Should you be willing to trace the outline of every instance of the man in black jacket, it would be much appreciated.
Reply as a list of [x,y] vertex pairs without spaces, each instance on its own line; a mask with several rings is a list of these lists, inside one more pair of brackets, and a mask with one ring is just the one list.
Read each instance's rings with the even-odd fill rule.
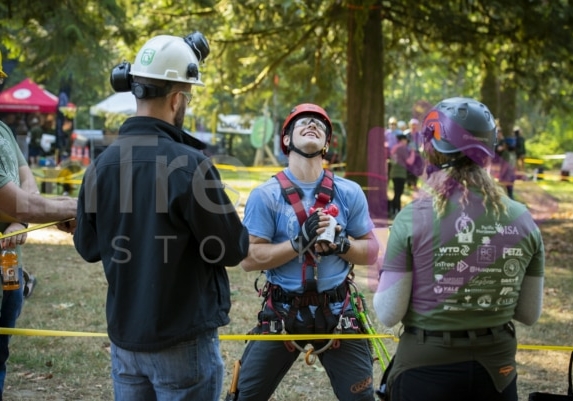
[[230,290],[225,266],[236,266],[248,253],[248,234],[224,190],[218,171],[201,151],[202,143],[187,135],[181,128],[192,86],[204,86],[198,70],[199,64],[209,53],[207,41],[200,33],[196,32],[184,38],[162,35],[152,38],[140,50],[133,65],[124,62],[112,70],[111,83],[116,91],[131,90],[137,100],[137,113],[121,126],[118,139],[101,154],[87,170],[79,193],[77,227],[74,236],[75,247],[87,262],[102,261],[108,283],[106,312],[111,345],[112,375],[116,400],[218,400],[221,392],[224,370],[219,348],[218,327],[229,324]]

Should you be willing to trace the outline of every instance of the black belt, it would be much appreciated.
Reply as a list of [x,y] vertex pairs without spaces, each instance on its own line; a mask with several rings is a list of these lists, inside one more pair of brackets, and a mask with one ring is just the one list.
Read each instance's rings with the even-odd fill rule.
[[284,291],[280,286],[272,285],[269,291],[272,301],[281,303],[290,304],[297,298],[301,301],[301,306],[314,305],[322,304],[321,300],[326,300],[330,303],[343,302],[346,298],[348,291],[347,283],[345,282],[331,290],[329,290],[319,293],[315,291],[307,291],[301,294]]
[[410,334],[423,334],[424,336],[435,337],[444,337],[449,335],[450,338],[470,338],[474,336],[479,337],[490,335],[504,331],[512,332],[511,327],[509,323],[499,326],[488,328],[475,329],[467,330],[445,331],[436,331],[426,330],[419,328],[411,326],[406,326],[403,331]]

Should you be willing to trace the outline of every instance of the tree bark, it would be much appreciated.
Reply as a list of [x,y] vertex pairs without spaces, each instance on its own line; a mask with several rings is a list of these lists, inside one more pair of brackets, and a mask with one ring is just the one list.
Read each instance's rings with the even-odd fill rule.
[[517,89],[515,83],[511,78],[504,81],[504,83],[500,90],[500,109],[499,114],[500,124],[502,127],[505,138],[506,137],[514,136],[513,129],[516,118],[517,96]]
[[347,70],[347,136],[347,161],[346,176],[360,184],[367,194],[371,216],[375,219],[385,216],[387,208],[387,161],[384,146],[384,104],[383,47],[381,1],[377,0],[374,5],[350,8],[348,23]]

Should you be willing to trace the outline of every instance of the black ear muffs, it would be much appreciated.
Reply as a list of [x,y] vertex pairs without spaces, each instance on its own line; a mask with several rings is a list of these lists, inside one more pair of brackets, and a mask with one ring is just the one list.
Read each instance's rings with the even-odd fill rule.
[[[184,37],[184,41],[189,45],[196,56],[199,62],[203,62],[208,55],[209,55],[210,51],[210,47],[207,40],[201,32],[197,31]],[[189,75],[192,77],[194,75]]]
[[110,77],[110,83],[115,92],[126,92],[132,90],[132,77],[130,74],[130,63],[125,61],[118,65],[113,68]]

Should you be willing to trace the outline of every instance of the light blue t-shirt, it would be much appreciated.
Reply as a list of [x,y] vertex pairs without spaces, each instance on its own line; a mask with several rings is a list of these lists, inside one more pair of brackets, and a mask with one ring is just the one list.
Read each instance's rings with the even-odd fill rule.
[[[282,194],[280,184],[276,178],[272,178],[252,191],[247,201],[245,210],[244,225],[248,228],[249,234],[265,239],[272,243],[281,243],[297,236],[300,230],[300,226],[293,207],[286,202]],[[374,226],[369,216],[366,198],[360,186],[355,182],[336,176],[334,176],[334,194],[332,202],[339,208],[339,215],[335,218],[342,227],[342,233],[354,238],[363,236],[370,232]],[[350,264],[335,254],[319,258],[317,265],[317,284],[319,292],[330,290],[341,284],[346,278],[350,270]],[[267,280],[273,284],[281,286],[285,291],[303,293],[302,267],[303,263],[298,256],[287,263],[274,269],[266,270]],[[287,167],[284,172],[290,180],[302,189],[304,195],[301,200],[307,212],[314,205],[315,199],[314,195],[317,187],[321,182],[323,174],[316,182],[308,183],[298,182]],[[306,274],[306,278],[313,278],[310,268]]]

